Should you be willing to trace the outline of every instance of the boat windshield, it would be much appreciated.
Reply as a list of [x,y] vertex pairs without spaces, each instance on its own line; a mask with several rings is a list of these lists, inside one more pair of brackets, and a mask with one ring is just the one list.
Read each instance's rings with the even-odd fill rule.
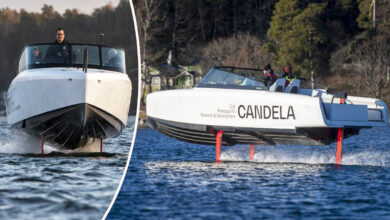
[[247,69],[240,69],[246,71],[236,71],[232,69],[212,68],[206,75],[199,83],[196,87],[209,88],[218,88],[237,89],[260,90],[265,90],[265,87],[263,83],[259,81],[256,77],[261,77],[255,70]]
[[87,47],[87,58],[88,68],[101,69],[125,73],[125,55],[123,50],[115,48],[98,45],[74,44],[53,44],[39,44],[29,45],[25,47],[19,61],[18,70],[19,73],[25,70],[32,69],[54,67],[83,67],[84,63],[84,53]]

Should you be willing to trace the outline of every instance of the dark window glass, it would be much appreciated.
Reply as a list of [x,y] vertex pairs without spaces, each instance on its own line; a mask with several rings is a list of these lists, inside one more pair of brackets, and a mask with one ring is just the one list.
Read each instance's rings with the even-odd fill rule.
[[60,44],[38,44],[36,45],[31,45],[26,47],[21,56],[18,67],[18,73],[19,73],[27,69],[46,68],[53,67],[81,67],[84,63],[84,53],[86,46],[88,51],[88,64],[89,68],[102,69],[125,73],[125,55],[123,50],[119,49],[98,46],[96,45]]
[[77,65],[83,65],[84,63],[84,53],[86,46],[88,49],[88,65],[95,65],[99,66],[100,64],[99,51],[99,47],[97,46],[76,45],[72,45],[72,64]]
[[263,83],[256,80],[255,77],[250,77],[243,75],[241,75],[226,71],[217,69],[213,67],[199,83],[196,87],[217,88],[239,89],[264,90],[266,89]]

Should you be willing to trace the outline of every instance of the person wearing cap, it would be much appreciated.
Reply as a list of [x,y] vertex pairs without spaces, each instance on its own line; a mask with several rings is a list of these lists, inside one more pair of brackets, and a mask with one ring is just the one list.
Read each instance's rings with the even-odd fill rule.
[[274,74],[270,64],[269,64],[265,66],[263,70],[264,72],[264,83],[267,88],[270,88],[274,82],[279,78]]
[[295,78],[296,80],[296,78],[293,74],[291,70],[291,67],[289,66],[285,66],[284,69],[284,73],[282,77],[283,78],[287,79],[286,80],[285,86],[288,86]]

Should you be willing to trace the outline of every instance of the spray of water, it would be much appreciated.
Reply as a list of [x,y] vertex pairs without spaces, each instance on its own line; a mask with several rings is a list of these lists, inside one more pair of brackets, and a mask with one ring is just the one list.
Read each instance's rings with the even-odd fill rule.
[[[279,145],[275,146],[257,146],[256,145],[254,159],[249,161],[249,146],[239,146],[233,147],[222,152],[221,157],[222,161],[243,161],[263,163],[295,163],[318,164],[334,164],[336,159],[336,148],[334,145],[317,147],[311,146],[292,146]],[[348,147],[344,147],[343,152],[342,165],[362,165],[385,166],[390,166],[390,149],[388,150],[384,148],[372,147],[361,148],[359,147],[350,146]]]
[[[20,131],[15,130],[13,131],[9,131],[8,135],[4,138],[1,138],[0,143],[0,153],[23,154],[39,154],[41,151],[41,146],[40,139],[37,138]],[[44,145],[45,153],[50,153],[57,150],[57,149],[49,145]]]
[[[0,138],[0,153],[21,154],[41,154],[41,139],[23,132],[21,131],[13,130],[8,133],[5,138]],[[53,152],[58,152],[66,154],[79,153],[100,152],[100,143],[87,145],[83,147],[72,150],[67,150],[45,143],[44,146],[44,154],[49,154]]]

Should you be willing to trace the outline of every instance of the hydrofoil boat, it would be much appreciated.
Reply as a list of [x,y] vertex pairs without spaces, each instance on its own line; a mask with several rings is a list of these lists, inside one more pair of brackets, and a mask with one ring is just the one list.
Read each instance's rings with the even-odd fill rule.
[[125,60],[125,54],[123,49],[101,45],[83,44],[58,44],[53,43],[49,44],[33,44],[25,47],[20,57],[17,74],[10,86],[7,95],[7,119],[12,128],[21,130],[35,136],[41,137],[43,154],[43,143],[48,142],[58,147],[72,150],[91,144],[95,144],[102,150],[103,138],[119,136],[127,121],[131,95],[131,81],[126,73]]
[[[147,96],[147,114],[149,125],[153,128],[171,137],[188,142],[206,145],[224,145],[229,146],[238,144],[261,145],[273,145],[277,144],[294,145],[328,145],[337,141],[342,146],[342,139],[358,134],[361,128],[383,127],[388,126],[389,116],[387,105],[384,101],[371,98],[348,96],[343,92],[332,94],[325,89],[316,89],[312,84],[296,78],[286,87],[286,79],[278,79],[269,89],[265,87],[262,81],[262,70],[249,68],[227,67],[213,67],[195,88],[155,92]],[[341,146],[337,150],[341,160]],[[217,161],[219,156],[217,152]]]

